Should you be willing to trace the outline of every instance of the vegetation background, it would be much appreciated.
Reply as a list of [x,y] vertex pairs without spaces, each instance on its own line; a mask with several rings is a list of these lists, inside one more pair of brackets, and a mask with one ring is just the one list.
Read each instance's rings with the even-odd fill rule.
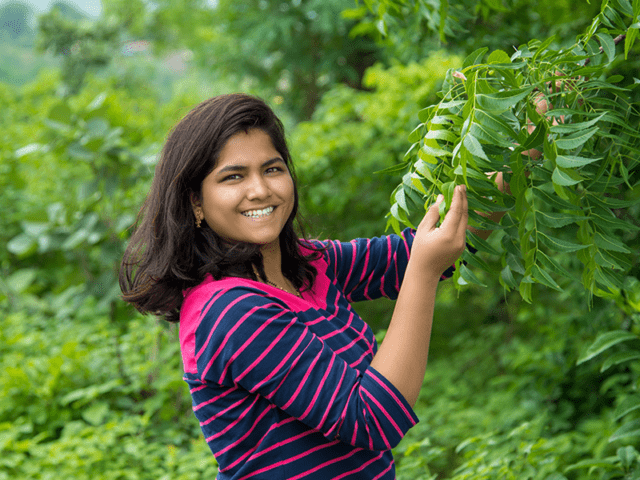
[[[27,2],[10,1],[0,4],[0,240],[0,378],[0,479],[172,479],[215,478],[216,466],[191,412],[189,394],[182,379],[176,328],[139,314],[120,301],[115,273],[136,214],[148,189],[159,149],[169,128],[196,103],[218,93],[245,91],[265,97],[285,120],[300,179],[303,210],[314,237],[343,239],[384,234],[403,176],[414,166],[402,162],[409,147],[425,134],[408,136],[425,119],[418,112],[439,101],[452,81],[450,69],[472,70],[485,60],[468,55],[481,47],[512,53],[548,48],[547,68],[598,20],[603,24],[597,44],[606,48],[595,61],[598,82],[622,87],[612,98],[625,98],[628,129],[638,133],[639,48],[634,41],[640,28],[639,0],[417,0],[262,0],[254,2],[183,0],[105,0],[100,18],[88,18],[69,4],[57,1],[46,14],[36,16]],[[442,284],[438,296],[430,362],[416,412],[421,421],[396,448],[398,479],[640,479],[640,288],[639,275],[640,179],[636,141],[630,133],[630,154],[619,157],[600,196],[612,204],[603,236],[616,242],[591,244],[578,234],[584,248],[603,251],[615,274],[584,288],[584,259],[565,244],[544,251],[563,272],[528,280],[524,268],[517,280],[528,284],[528,297],[503,272],[518,274],[518,250],[504,250],[510,229],[499,227],[478,255],[481,265],[467,265],[482,287],[460,279]],[[394,303],[383,299],[356,307],[382,339]],[[569,222],[566,204],[559,203],[552,214]],[[613,35],[621,30],[630,39],[611,48]],[[518,207],[506,200],[502,203],[514,219]],[[578,171],[581,179],[596,174],[586,167]],[[407,215],[420,215],[420,206],[407,209]],[[565,188],[549,194],[557,202]],[[614,109],[612,102],[600,106],[602,112]]]

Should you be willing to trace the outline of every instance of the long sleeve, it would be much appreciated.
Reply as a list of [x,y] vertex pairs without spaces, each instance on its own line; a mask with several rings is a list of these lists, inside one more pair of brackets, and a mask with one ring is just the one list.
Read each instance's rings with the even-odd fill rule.
[[[333,271],[334,276],[342,287],[345,295],[349,301],[357,301],[370,300],[385,297],[392,299],[396,299],[398,295],[410,256],[415,230],[407,228],[399,236],[395,234],[368,239],[364,238],[355,239],[349,242],[331,241],[319,242],[326,250],[327,260]],[[454,271],[452,266],[442,275],[442,279],[450,277]]]
[[[236,401],[213,415],[201,419],[201,424],[212,425],[208,441],[221,437],[242,424],[242,430],[249,431],[259,427],[260,420],[273,414],[272,410],[279,409],[330,439],[338,439],[355,447],[372,450],[387,450],[393,448],[417,421],[412,409],[392,385],[370,367],[363,372],[351,367],[281,302],[249,288],[240,287],[216,293],[200,316],[195,337],[194,356],[197,367],[197,376],[203,385],[212,384],[255,394],[250,396],[227,395]],[[254,422],[251,426],[244,421],[250,410]],[[196,411],[207,406],[203,403],[194,405]],[[233,422],[227,422],[231,411],[235,412]]]

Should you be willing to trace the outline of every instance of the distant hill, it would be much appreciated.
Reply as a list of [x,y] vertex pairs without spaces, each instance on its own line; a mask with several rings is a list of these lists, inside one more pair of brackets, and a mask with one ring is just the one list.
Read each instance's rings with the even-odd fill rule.
[[[24,1],[16,0],[10,0],[0,3],[0,82],[16,85],[20,85],[34,79],[41,68],[49,66],[57,65],[58,61],[34,51],[37,33],[37,21],[36,12],[30,4]],[[91,18],[74,5],[63,0],[58,0],[51,5],[50,10],[58,10],[63,16],[72,20],[80,20]]]

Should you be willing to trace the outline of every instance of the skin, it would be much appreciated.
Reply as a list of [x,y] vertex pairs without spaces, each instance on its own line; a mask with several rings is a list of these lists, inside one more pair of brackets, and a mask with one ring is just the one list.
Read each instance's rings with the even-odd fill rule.
[[[222,149],[216,166],[203,180],[200,196],[192,196],[191,201],[195,217],[202,219],[219,235],[226,240],[248,242],[262,245],[261,249],[267,279],[291,293],[295,293],[295,289],[283,275],[281,269],[281,253],[279,245],[279,236],[292,211],[294,203],[294,185],[289,171],[282,157],[273,145],[269,135],[258,129],[253,129],[246,132],[241,132],[231,137]],[[258,218],[246,217],[243,213],[266,208],[275,207],[271,214]]]
[[392,383],[402,394],[410,405],[415,405],[422,385],[427,362],[435,301],[436,289],[442,274],[464,252],[468,214],[468,210],[465,185],[456,186],[451,207],[440,227],[436,226],[439,220],[438,208],[441,198],[427,212],[417,229],[409,261],[387,333],[377,353],[370,365]]

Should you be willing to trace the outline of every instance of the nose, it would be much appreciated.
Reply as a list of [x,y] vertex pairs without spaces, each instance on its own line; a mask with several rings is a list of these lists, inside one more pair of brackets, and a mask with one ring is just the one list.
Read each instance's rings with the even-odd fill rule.
[[261,175],[253,175],[249,182],[248,182],[246,195],[249,200],[258,199],[264,199],[270,195],[270,189],[268,184],[265,178]]

